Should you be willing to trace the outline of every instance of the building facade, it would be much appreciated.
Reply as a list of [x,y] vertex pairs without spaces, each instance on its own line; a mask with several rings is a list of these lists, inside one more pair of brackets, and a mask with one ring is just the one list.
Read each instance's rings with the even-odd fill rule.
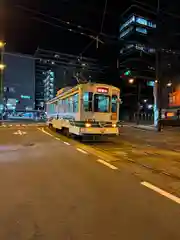
[[51,51],[42,49],[38,49],[35,54],[34,59],[35,57],[35,74],[36,78],[35,85],[35,109],[40,110],[45,109],[45,103],[54,97],[59,89],[69,86],[73,86],[80,82],[94,81],[98,81],[104,74],[104,70],[97,61],[96,59],[81,57],[73,55]]
[[34,109],[35,95],[35,77],[34,58],[28,55],[17,54],[5,52],[4,55],[4,63],[6,67],[5,68],[3,75],[3,96],[5,104],[8,110],[25,111],[32,110]]
[[156,29],[155,16],[150,15],[146,12],[132,6],[122,16],[119,32],[120,48],[120,53],[119,57],[120,61],[120,68],[123,74],[129,70],[132,76],[137,77],[151,78],[154,79],[155,77],[155,49],[153,46],[152,40]]
[[[132,119],[135,114],[139,114],[141,112],[145,112],[148,114],[153,113],[153,84],[152,84],[155,80],[155,59],[156,55],[155,46],[153,43],[153,39],[155,35],[156,31],[156,27],[155,15],[149,13],[141,8],[138,8],[138,6],[132,5],[122,14],[121,19],[119,31],[119,42],[120,46],[119,55],[119,64],[122,94],[122,98],[123,102],[121,109],[125,111],[125,115]],[[148,108],[151,106],[151,109]]]

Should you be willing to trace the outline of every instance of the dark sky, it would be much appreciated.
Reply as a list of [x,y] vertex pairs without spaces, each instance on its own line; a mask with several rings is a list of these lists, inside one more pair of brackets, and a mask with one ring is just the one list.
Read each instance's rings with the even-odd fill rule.
[[[89,1],[81,0],[53,0],[49,1],[39,0],[34,1],[26,0],[9,0],[8,5],[6,2],[5,10],[6,14],[5,19],[5,37],[9,49],[24,52],[33,52],[37,47],[53,49],[54,50],[72,53],[78,53],[91,41],[90,37],[80,35],[68,31],[68,25],[45,16],[27,11],[19,6],[29,9],[32,9],[56,18],[60,18],[64,21],[69,22],[78,26],[82,26],[90,29],[98,33],[100,31],[101,25],[105,2],[105,0],[93,0]],[[103,30],[106,34],[115,35],[118,30],[118,14],[119,10],[112,5],[112,0],[107,2],[107,11],[105,18]],[[59,27],[52,26],[47,23],[40,22],[44,21],[54,25],[59,25]],[[96,33],[86,32],[86,33],[94,35]],[[123,9],[123,5],[120,9],[120,13]],[[75,27],[73,29],[81,31]]]
[[[0,29],[1,33],[7,43],[7,49],[10,51],[14,51],[26,53],[34,53],[37,47],[55,50],[68,53],[77,54],[81,53],[83,50],[91,41],[90,37],[80,35],[80,33],[75,33],[68,31],[68,28],[92,35],[100,32],[105,2],[105,0],[25,0],[0,0],[4,2],[3,7],[0,5],[1,21],[3,24]],[[120,14],[134,1],[130,0],[107,0],[107,10],[104,21],[103,29],[103,33],[113,36],[118,35],[119,19]],[[104,53],[110,50],[116,45],[114,39],[108,38],[103,39],[106,44],[101,45],[98,50],[99,52]],[[161,7],[170,9],[172,11],[178,13],[178,1],[173,0],[169,1],[165,0],[161,0]],[[47,16],[43,16],[34,12],[27,11],[30,10],[37,11],[73,24],[75,26],[64,24],[60,21],[55,20]],[[84,55],[98,55],[94,42]],[[158,0],[145,0],[147,1],[138,0],[141,2],[150,4],[155,6]],[[96,33],[92,33],[91,31],[78,28],[77,26],[81,26],[92,30]],[[56,27],[48,24],[58,25],[60,27]],[[48,23],[41,22],[43,21],[48,22]]]

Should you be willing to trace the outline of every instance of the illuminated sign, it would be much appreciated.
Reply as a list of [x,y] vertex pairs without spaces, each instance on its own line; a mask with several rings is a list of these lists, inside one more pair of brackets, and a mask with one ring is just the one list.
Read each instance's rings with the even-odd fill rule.
[[97,92],[100,93],[108,93],[109,89],[107,88],[97,88]]
[[21,98],[24,99],[31,99],[31,97],[26,95],[21,95]]
[[148,81],[147,84],[147,86],[154,87],[154,81]]

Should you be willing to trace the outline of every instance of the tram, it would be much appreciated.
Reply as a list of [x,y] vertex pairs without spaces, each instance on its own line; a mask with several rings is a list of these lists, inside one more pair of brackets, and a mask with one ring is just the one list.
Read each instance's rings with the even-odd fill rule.
[[54,128],[62,131],[66,136],[73,135],[81,136],[88,135],[118,135],[119,133],[118,123],[119,119],[120,97],[120,89],[111,85],[95,83],[83,83],[85,84],[80,84],[70,88],[71,87],[60,89],[57,93],[56,97],[50,100],[46,104],[47,124],[50,128]]

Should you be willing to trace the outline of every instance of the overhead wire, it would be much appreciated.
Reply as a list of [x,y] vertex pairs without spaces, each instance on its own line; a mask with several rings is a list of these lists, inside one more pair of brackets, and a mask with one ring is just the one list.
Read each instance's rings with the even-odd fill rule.
[[[69,21],[62,20],[61,18],[54,17],[48,14],[43,13],[39,11],[35,10],[19,5],[16,6],[16,7],[25,11],[38,15],[54,20],[63,24],[67,26],[68,30],[69,29],[71,25],[72,29],[74,27],[76,27],[80,33],[80,31],[82,32],[83,30],[91,33],[95,35],[97,35],[97,32],[89,28],[81,26],[82,25],[75,24]],[[57,24],[56,25],[57,27]]]
[[107,0],[105,0],[105,4],[103,12],[102,21],[100,31],[96,38],[91,41],[83,50],[80,54],[81,57],[83,53],[93,44],[96,39],[97,43],[97,47],[98,45],[99,35],[101,34],[103,29],[105,16],[107,8]]

